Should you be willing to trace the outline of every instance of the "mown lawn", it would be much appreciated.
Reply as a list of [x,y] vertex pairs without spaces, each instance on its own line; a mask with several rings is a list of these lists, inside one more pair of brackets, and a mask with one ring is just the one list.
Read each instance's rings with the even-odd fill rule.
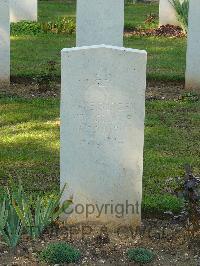
[[[33,77],[42,75],[44,73],[48,72],[48,61],[56,61],[56,68],[55,75],[59,77],[60,75],[60,52],[63,47],[70,47],[75,46],[75,36],[69,36],[48,34],[44,36],[22,36],[12,37],[11,56],[11,75],[19,77]],[[125,46],[128,47],[147,50],[148,54],[148,61],[147,72],[148,78],[158,80],[184,80],[186,43],[185,39],[156,38],[154,37],[131,37],[129,38],[125,38]]]
[[[3,97],[0,101],[0,124],[1,128],[0,149],[0,182],[2,186],[9,175],[15,178],[20,177],[23,181],[27,190],[34,194],[40,192],[51,193],[57,190],[59,186],[59,99],[39,99],[29,100]],[[186,162],[192,164],[195,173],[199,173],[200,168],[199,151],[200,135],[199,137],[200,119],[198,111],[200,107],[199,102],[175,101],[157,101],[146,101],[146,117],[144,163],[144,177],[143,181],[144,189],[144,212],[158,212],[169,209],[176,210],[181,206],[174,198],[166,196],[163,190],[166,186],[165,181],[170,177],[175,177],[183,174],[183,166]]]
[[[70,35],[58,34],[42,34],[34,36],[25,35],[11,36],[11,73],[12,77],[33,77],[40,76],[48,71],[48,61],[54,61],[57,63],[56,68],[55,75],[60,77],[60,52],[62,48],[75,46],[75,34]],[[143,49],[147,50],[148,54],[148,72],[147,70],[148,79],[163,80],[184,80],[186,45],[186,38],[171,38],[161,37],[157,38],[149,37],[124,37],[124,45],[127,47]],[[39,1],[39,21],[54,21],[58,17],[69,17],[75,19],[75,4],[71,1]],[[158,4],[136,4],[134,5],[127,5],[125,9],[125,25],[128,25],[132,27],[139,27],[143,28],[147,26],[144,22],[149,14],[158,14]]]
[[64,0],[58,1],[53,0],[51,1],[39,1],[38,4],[38,17],[39,21],[50,21],[55,20],[59,17],[67,17],[74,18],[75,20],[76,7],[75,3],[77,2],[75,1]]
[[[53,0],[49,1],[39,1],[38,6],[39,4],[39,11],[38,15],[39,21],[51,21],[55,20],[59,17],[70,17],[68,18],[76,19],[76,1],[72,0],[73,1],[66,0],[58,1]],[[150,14],[158,16],[159,9],[158,4],[152,3],[154,4],[148,4],[146,5],[139,3],[135,4],[126,4],[125,7],[125,26],[128,25],[134,27],[146,27],[145,21]],[[158,17],[155,22],[158,23]]]

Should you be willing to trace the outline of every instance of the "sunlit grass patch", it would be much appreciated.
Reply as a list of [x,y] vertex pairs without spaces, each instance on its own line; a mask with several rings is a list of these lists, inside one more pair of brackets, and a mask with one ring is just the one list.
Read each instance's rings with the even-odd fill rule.
[[[2,187],[8,176],[22,179],[27,190],[34,194],[40,193],[51,193],[56,191],[59,187],[59,150],[60,146],[59,135],[59,100],[55,99],[37,99],[31,100],[2,98],[0,101],[0,123],[1,127],[0,146],[0,182]],[[143,207],[146,212],[150,211],[151,205],[155,212],[156,205],[159,213],[159,206],[152,198],[158,199],[160,195],[165,203],[163,209],[170,208],[178,209],[178,203],[175,199],[167,197],[165,202],[165,195],[166,179],[182,175],[184,170],[183,165],[189,162],[193,167],[195,173],[199,173],[200,166],[199,153],[199,146],[200,140],[199,133],[200,121],[199,112],[200,106],[199,102],[181,101],[146,101],[145,135],[144,160],[144,171],[143,180],[144,200]]]

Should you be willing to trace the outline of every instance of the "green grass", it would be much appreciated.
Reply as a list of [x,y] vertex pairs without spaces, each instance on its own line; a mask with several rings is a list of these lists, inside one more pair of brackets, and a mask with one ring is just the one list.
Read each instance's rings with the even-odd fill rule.
[[74,18],[75,20],[76,7],[74,1],[63,0],[61,1],[57,1],[53,0],[55,1],[39,1],[38,4],[38,11],[39,9],[38,15],[39,21],[53,21],[57,19],[55,18],[62,17],[67,17]]
[[144,38],[138,37],[131,37],[125,39],[125,46],[132,48],[143,49],[148,52],[148,57],[147,74],[149,79],[160,80],[184,80],[185,73],[186,55],[186,39],[174,39],[163,37],[142,37]]
[[57,62],[57,66],[56,75],[60,77],[60,72],[61,50],[65,47],[71,47],[75,45],[75,37],[69,36],[60,35],[52,34],[47,34],[43,36],[16,36],[11,38],[11,75],[19,77],[34,77],[43,74],[48,68],[48,61],[54,60],[53,61]]
[[[39,99],[29,100],[5,97],[0,100],[0,124],[1,128],[0,149],[0,182],[2,185],[8,176],[15,178],[19,177],[22,179],[26,189],[33,193],[43,192],[50,193],[58,189],[59,185],[59,99]],[[146,101],[146,108],[145,148],[144,153],[144,177],[143,181],[144,191],[144,202],[143,207],[145,212],[154,211],[164,211],[168,209],[179,210],[181,204],[171,197],[167,197],[162,193],[166,186],[164,181],[170,177],[179,176],[183,174],[183,164],[188,163],[193,165],[195,173],[199,173],[200,168],[199,151],[200,136],[199,138],[200,117],[198,112],[200,107],[199,102],[169,101],[158,101]]]
[[59,104],[58,100],[44,100],[40,99],[31,101],[20,99],[2,99],[0,102],[0,108],[1,112],[0,119],[1,130],[0,147],[0,175],[1,179],[10,175],[14,177],[14,178],[21,177],[24,183],[24,185],[32,191],[36,190],[52,190],[58,182],[59,170],[59,128],[58,124],[59,118]]
[[[62,48],[75,46],[75,34],[71,35],[57,34],[42,34],[35,36],[20,35],[11,37],[11,73],[12,77],[33,77],[42,75],[48,69],[48,61],[54,60],[57,63],[55,75],[60,77],[60,52]],[[148,54],[148,66],[147,73],[148,79],[161,80],[184,80],[186,47],[186,38],[171,38],[161,37],[157,38],[149,37],[126,37],[123,44],[127,47],[143,49],[147,50]],[[55,20],[58,16],[62,17],[65,16],[75,18],[75,5],[72,0],[69,4],[69,1],[39,1],[39,21],[44,21]],[[147,5],[142,4],[130,5],[125,6],[125,24],[131,25],[133,27],[147,27],[144,23],[147,16],[151,13],[158,14],[158,4]]]
[[[60,35],[48,34],[44,36],[22,36],[12,37],[11,56],[11,76],[24,77],[30,76],[34,77],[41,74],[47,70],[48,66],[48,61],[52,60],[57,63],[56,71],[55,73],[59,78],[60,74],[60,52],[63,47],[70,47],[75,46],[75,35],[70,36]],[[183,80],[185,71],[185,63],[186,43],[185,39],[156,38],[152,37],[132,37],[128,38],[125,38],[125,47],[144,49],[148,51],[148,59],[147,74],[149,79],[160,80]]]
[[[52,21],[59,17],[68,17],[74,19],[76,19],[76,8],[75,1],[64,0],[62,1],[39,1],[38,6],[39,4],[39,13],[38,15],[39,21]],[[150,14],[153,14],[157,16],[156,22],[158,23],[158,4],[150,4],[146,5],[138,3],[139,4],[127,4],[125,7],[125,25],[129,25],[133,27],[146,27],[145,23],[144,23],[147,18]]]
[[158,4],[144,4],[138,3],[136,4],[130,4],[125,6],[125,26],[128,25],[139,28],[139,27],[144,28],[148,27],[147,26],[145,23],[145,21],[149,15],[153,15],[157,16],[155,22],[158,26],[158,20],[159,8]]

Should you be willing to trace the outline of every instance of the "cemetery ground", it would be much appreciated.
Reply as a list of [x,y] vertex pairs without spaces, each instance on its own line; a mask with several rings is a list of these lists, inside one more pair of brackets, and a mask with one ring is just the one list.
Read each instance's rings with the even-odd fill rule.
[[[14,31],[15,35],[12,35],[13,30],[11,28],[11,74],[13,82],[33,77],[40,77],[48,74],[49,70],[48,62],[52,60],[55,64],[55,68],[53,74],[59,78],[60,74],[60,50],[64,47],[71,47],[75,46],[75,34],[68,35],[64,34],[43,33],[34,34],[35,30],[35,26],[30,26],[25,29],[23,25],[23,34],[16,30]],[[185,67],[186,37],[174,38],[171,35],[171,38],[162,36],[158,37],[154,36],[150,37],[144,36],[130,36],[124,38],[125,47],[148,50],[148,69],[147,73],[148,79],[155,80],[160,80],[177,81],[184,80]],[[149,5],[137,4],[135,9],[135,5],[127,5],[125,9],[125,28],[127,32],[133,29],[156,28],[158,24],[158,5],[156,4]],[[39,22],[58,21],[58,17],[61,19],[65,17],[75,20],[75,6],[73,3],[66,5],[66,1],[57,2],[55,1],[39,1]],[[150,16],[150,23],[145,23],[145,22]]]
[[[189,162],[193,167],[193,173],[198,175],[200,171],[199,148],[199,111],[200,107],[198,95],[183,90],[185,66],[186,37],[161,37],[134,36],[124,37],[125,46],[148,50],[148,85],[146,97],[145,141],[144,152],[143,197],[142,215],[144,232],[135,235],[128,227],[108,234],[99,225],[89,233],[88,228],[80,227],[75,228],[65,227],[60,222],[47,229],[43,235],[37,240],[31,240],[26,234],[14,252],[0,243],[0,265],[43,265],[38,263],[38,254],[47,243],[57,241],[68,241],[78,248],[82,252],[81,262],[88,265],[112,263],[120,265],[128,262],[124,252],[130,247],[141,246],[154,250],[156,257],[152,265],[196,265],[200,262],[199,245],[199,238],[192,238],[182,222],[174,223],[166,213],[172,212],[177,216],[183,208],[183,201],[170,193],[178,187],[177,177],[184,177],[184,164]],[[41,194],[47,199],[59,190],[59,131],[60,127],[59,112],[60,104],[59,100],[60,92],[60,50],[64,47],[70,47],[75,46],[75,34],[65,34],[45,33],[33,34],[29,32],[24,34],[19,33],[11,36],[11,79],[12,83],[9,91],[1,92],[0,97],[0,123],[1,127],[0,148],[0,191],[2,192],[9,176],[22,179],[25,188],[28,194],[36,195]],[[138,4],[126,6],[126,28],[156,28],[157,18],[150,25],[144,22],[150,14],[158,15],[158,4],[149,5]],[[73,2],[61,1],[39,1],[39,21],[51,21],[63,16],[75,19],[75,6]]]

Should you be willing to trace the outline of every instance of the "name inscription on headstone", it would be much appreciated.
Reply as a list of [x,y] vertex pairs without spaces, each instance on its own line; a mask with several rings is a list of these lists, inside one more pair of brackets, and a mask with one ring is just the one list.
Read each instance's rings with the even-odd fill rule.
[[[78,116],[80,121],[79,131],[82,136],[86,136],[81,139],[80,145],[86,143],[95,145],[99,149],[106,145],[112,145],[113,141],[120,146],[124,143],[124,136],[125,130],[132,126],[131,118],[134,112],[134,106],[132,102],[127,95],[125,102],[121,100],[120,93],[117,94],[117,89],[109,86],[109,80],[97,80],[95,85],[90,86],[85,92],[85,97],[82,102],[82,103],[78,105],[78,109],[77,114],[74,114],[74,116]],[[120,122],[123,121],[123,124]]]

